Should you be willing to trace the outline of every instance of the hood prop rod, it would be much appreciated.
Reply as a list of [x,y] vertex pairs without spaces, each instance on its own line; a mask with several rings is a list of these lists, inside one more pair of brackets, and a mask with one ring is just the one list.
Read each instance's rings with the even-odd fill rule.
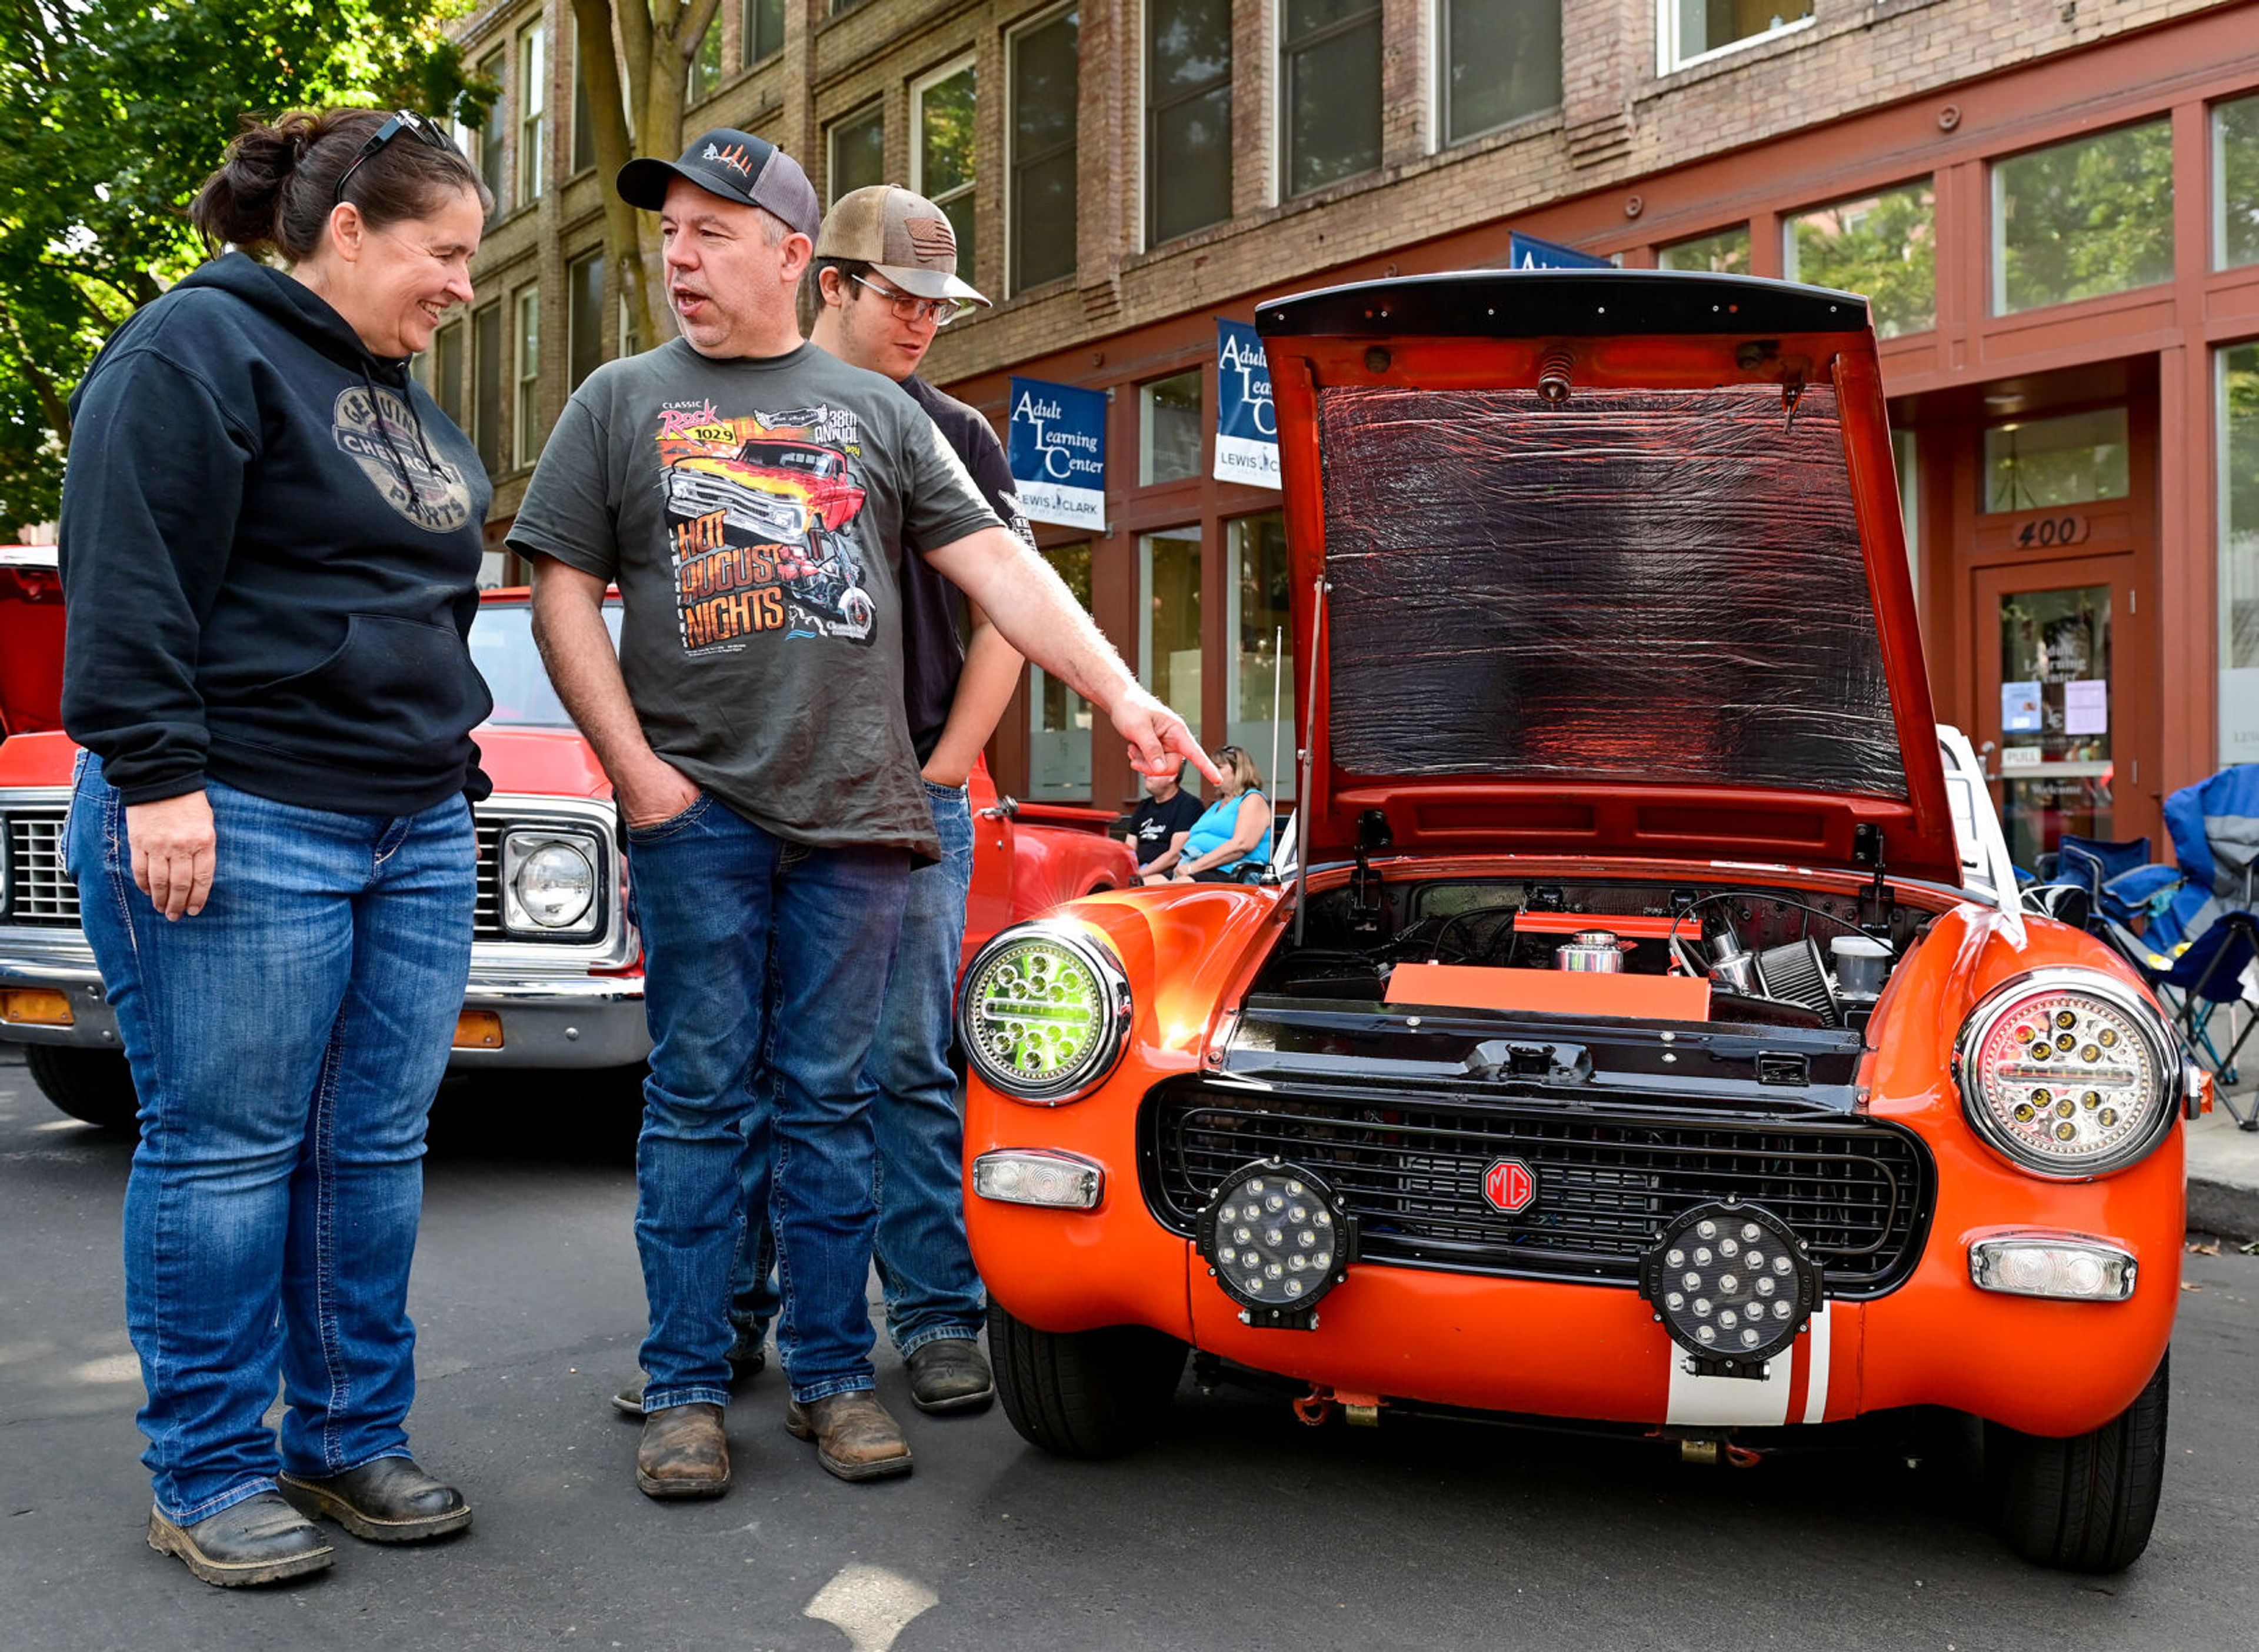
[[1301,752],[1301,770],[1296,808],[1296,851],[1293,944],[1303,944],[1306,922],[1306,897],[1310,843],[1307,820],[1314,782],[1315,754],[1315,715],[1318,664],[1329,582],[1322,573],[1314,579],[1313,627],[1308,659],[1308,694],[1304,703],[1310,710]]

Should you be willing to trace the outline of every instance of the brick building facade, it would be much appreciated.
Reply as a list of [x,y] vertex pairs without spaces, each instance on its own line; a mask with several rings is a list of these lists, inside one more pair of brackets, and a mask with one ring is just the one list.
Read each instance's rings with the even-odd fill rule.
[[[1208,739],[1270,751],[1283,566],[1272,492],[1211,478],[1217,317],[1248,320],[1258,296],[1344,279],[1502,263],[1514,230],[1637,265],[1717,267],[1872,287],[1939,708],[1999,754],[2003,805],[2023,856],[2068,830],[2106,837],[2155,831],[2163,794],[2227,761],[2259,758],[2259,4],[2163,0],[726,0],[695,75],[686,129],[749,128],[800,156],[822,192],[884,177],[943,199],[996,307],[942,335],[929,374],[1002,421],[1012,373],[1109,392],[1107,530],[1044,530],[1043,543],[1123,651]],[[424,364],[495,468],[496,543],[545,431],[580,374],[621,347],[617,275],[600,262],[602,188],[575,131],[571,6],[565,0],[502,0],[460,25],[467,57],[505,80],[503,117],[477,146],[503,201],[475,267],[481,301]],[[1133,783],[1118,748],[1059,686],[1033,679],[991,751],[1001,783],[1023,795],[1120,803]]]

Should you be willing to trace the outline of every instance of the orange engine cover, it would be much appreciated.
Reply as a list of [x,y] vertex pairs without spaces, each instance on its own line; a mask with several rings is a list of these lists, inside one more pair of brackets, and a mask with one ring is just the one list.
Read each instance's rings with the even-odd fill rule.
[[1391,974],[1385,1000],[1390,1003],[1557,1014],[1632,1017],[1675,1022],[1702,1022],[1709,1017],[1710,982],[1698,978],[1406,963],[1398,965]]

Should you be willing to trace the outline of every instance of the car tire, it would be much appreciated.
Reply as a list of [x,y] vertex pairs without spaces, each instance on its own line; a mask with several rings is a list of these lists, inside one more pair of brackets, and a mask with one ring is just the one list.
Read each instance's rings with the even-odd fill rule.
[[2034,1436],[1993,1423],[1985,1428],[1985,1463],[1997,1520],[2008,1543],[2020,1556],[2039,1565],[2091,1573],[2113,1573],[2129,1565],[2147,1548],[2161,1496],[2166,1445],[2170,1358],[2168,1355],[2128,1409],[2097,1430],[2064,1439]]
[[25,1046],[26,1064],[34,1082],[52,1103],[68,1115],[120,1136],[139,1136],[138,1098],[125,1057],[118,1052],[32,1044]]
[[989,1342],[997,1392],[1012,1427],[1028,1442],[1056,1455],[1087,1459],[1118,1456],[1146,1442],[1155,1433],[1176,1391],[1187,1352],[1185,1343],[1142,1327],[1116,1327],[1072,1333],[1048,1333],[1026,1325],[992,1300],[989,1308]]

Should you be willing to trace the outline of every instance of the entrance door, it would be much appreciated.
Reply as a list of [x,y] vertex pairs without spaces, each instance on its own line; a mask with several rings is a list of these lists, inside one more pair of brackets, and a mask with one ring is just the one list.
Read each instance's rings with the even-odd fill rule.
[[2136,559],[2131,552],[1983,567],[1973,571],[1972,611],[1978,697],[1976,730],[2013,861],[2028,871],[2067,834],[2105,840],[2127,836],[2124,798],[2141,784],[2138,754],[2130,749],[2126,732],[2149,728],[2156,662],[2148,658],[2150,628],[2137,621],[2134,578]]

